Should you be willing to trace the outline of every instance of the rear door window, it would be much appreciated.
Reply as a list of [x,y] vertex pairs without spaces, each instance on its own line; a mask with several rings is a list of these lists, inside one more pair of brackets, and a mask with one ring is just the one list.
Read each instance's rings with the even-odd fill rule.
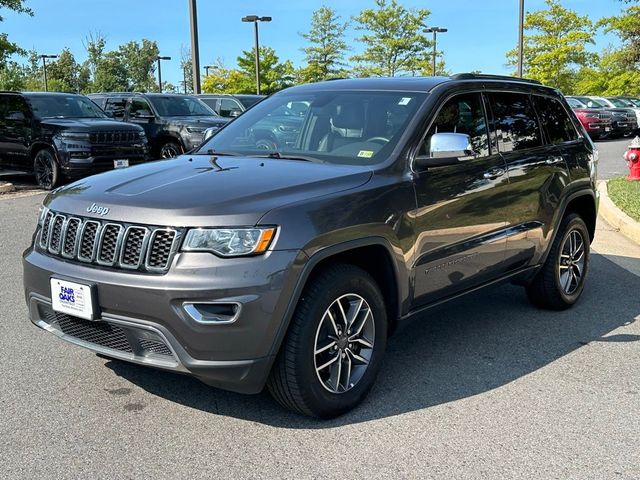
[[499,150],[503,153],[525,150],[543,145],[541,130],[538,121],[535,111],[527,94],[501,92],[488,94],[493,115],[493,125],[498,141]]
[[575,140],[579,138],[578,134],[574,125],[562,104],[556,99],[550,97],[536,96],[533,96],[535,106],[550,143],[555,144],[559,144]]

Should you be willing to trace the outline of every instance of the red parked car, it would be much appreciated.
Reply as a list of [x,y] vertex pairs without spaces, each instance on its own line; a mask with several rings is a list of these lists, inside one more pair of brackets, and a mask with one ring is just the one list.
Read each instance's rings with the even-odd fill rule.
[[588,107],[578,99],[570,97],[565,97],[568,103],[592,139],[606,138],[612,133],[612,113],[600,109],[594,109]]

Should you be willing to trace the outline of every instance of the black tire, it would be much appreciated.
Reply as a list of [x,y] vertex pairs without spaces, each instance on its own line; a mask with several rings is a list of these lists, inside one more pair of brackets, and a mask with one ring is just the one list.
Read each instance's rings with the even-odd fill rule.
[[[387,317],[383,297],[377,284],[367,272],[355,266],[339,264],[326,268],[313,277],[303,291],[282,346],[271,372],[267,385],[268,389],[277,402],[286,408],[302,414],[322,418],[333,418],[349,411],[362,401],[373,385],[383,359],[387,337]],[[348,378],[342,392],[332,393],[316,372],[316,361],[319,355],[316,351],[316,343],[324,323],[325,313],[338,299],[350,296],[363,298],[368,305],[372,317],[361,316],[374,327],[372,348],[367,352],[370,361],[353,385]],[[341,364],[340,355],[346,355],[349,363],[349,376],[352,372],[349,351],[343,354],[341,346],[337,352],[333,352],[333,348],[322,354],[335,354]],[[339,370],[336,378],[345,378],[340,376]],[[336,388],[340,390],[340,379]]]
[[51,190],[59,184],[61,180],[61,175],[60,168],[53,151],[49,148],[42,148],[35,153],[34,158],[34,174],[36,182],[40,188],[47,190]]
[[175,141],[166,141],[159,147],[158,152],[158,159],[171,159],[183,154],[184,150],[179,142]]
[[[572,213],[564,218],[544,264],[530,285],[526,287],[528,297],[533,304],[541,308],[553,310],[563,310],[571,307],[577,302],[583,291],[589,268],[590,248],[590,238],[586,224],[579,215]],[[581,269],[577,267],[573,257],[566,259],[567,246],[571,235],[580,237],[584,247],[584,260],[581,270],[582,272],[577,280],[569,278],[568,283],[561,280],[561,275],[567,275],[564,271],[577,272]]]

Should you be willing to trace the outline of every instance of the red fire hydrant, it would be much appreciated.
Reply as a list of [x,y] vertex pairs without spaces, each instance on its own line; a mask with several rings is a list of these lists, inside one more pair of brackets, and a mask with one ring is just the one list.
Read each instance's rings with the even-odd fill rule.
[[624,157],[627,162],[630,172],[627,178],[630,180],[640,181],[640,137],[636,136],[628,148],[624,155]]

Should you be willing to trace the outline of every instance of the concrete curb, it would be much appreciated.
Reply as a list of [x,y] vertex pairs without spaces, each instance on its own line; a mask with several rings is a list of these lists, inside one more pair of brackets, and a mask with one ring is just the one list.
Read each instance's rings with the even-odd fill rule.
[[8,182],[1,182],[0,180],[0,194],[5,193],[7,193],[15,191],[15,188],[13,184]]
[[600,193],[600,197],[599,212],[606,221],[613,227],[617,229],[623,234],[640,245],[640,223],[636,221],[618,208],[608,196],[607,183],[605,180],[598,183],[598,189]]

